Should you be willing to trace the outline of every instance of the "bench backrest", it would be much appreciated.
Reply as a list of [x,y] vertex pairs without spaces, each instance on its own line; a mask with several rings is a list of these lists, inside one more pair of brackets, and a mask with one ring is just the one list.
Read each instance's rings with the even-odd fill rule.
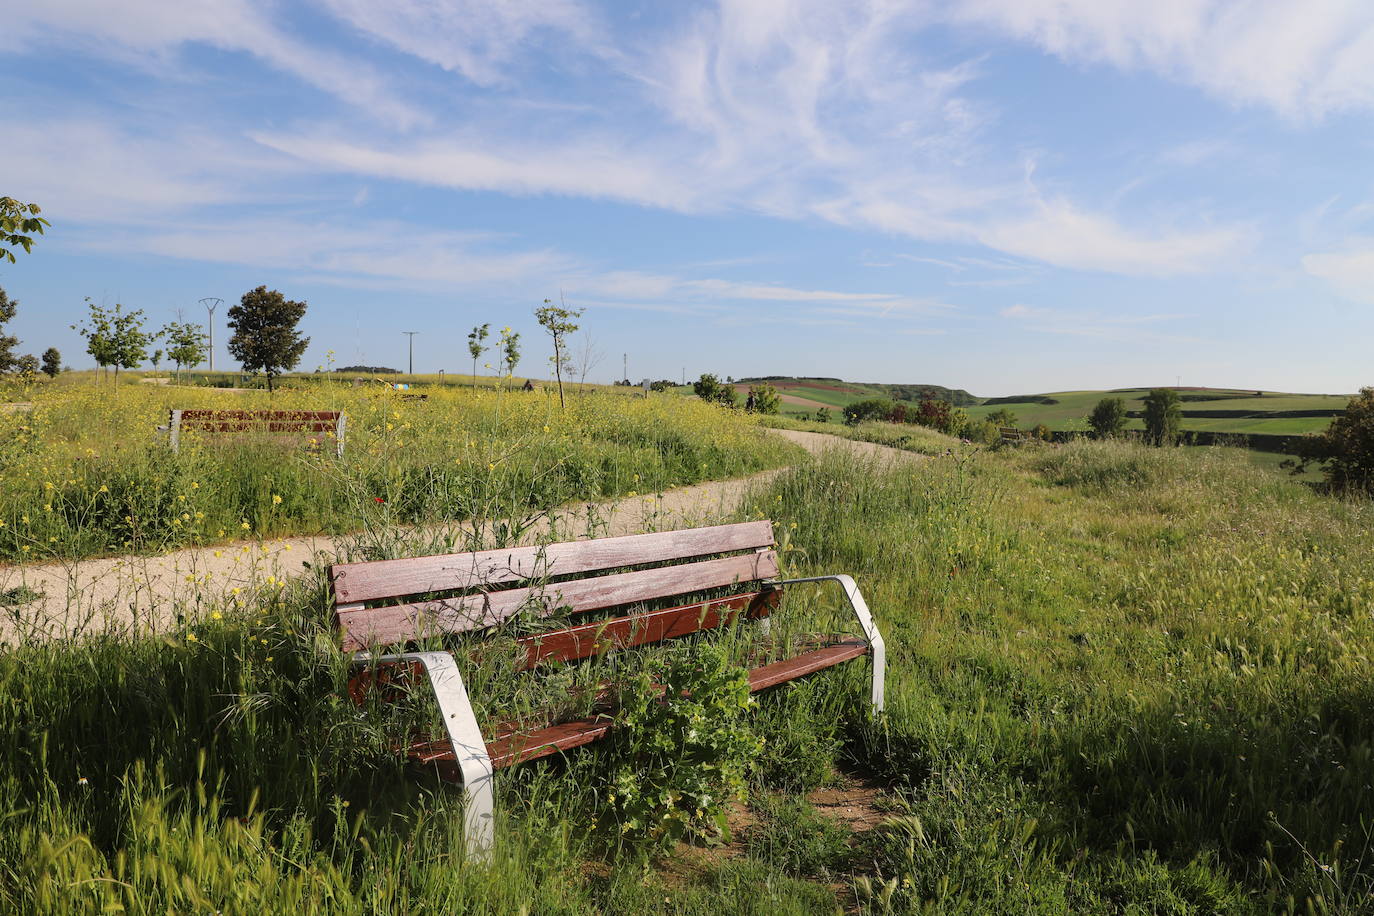
[[202,431],[226,432],[245,431],[289,432],[330,432],[335,430],[341,413],[334,411],[304,411],[221,409],[184,409],[179,411],[181,428]]
[[1005,427],[999,427],[999,432],[1002,440],[1007,441],[1019,441],[1026,436],[1019,428]]
[[419,558],[333,565],[329,573],[344,650],[354,651],[493,627],[523,612],[546,615],[565,608],[575,612],[604,610],[734,585],[741,591],[726,598],[597,622],[559,631],[553,647],[540,638],[530,639],[531,665],[542,657],[586,657],[609,640],[616,645],[635,645],[714,626],[738,614],[765,617],[776,601],[777,593],[760,585],[779,573],[770,520],[712,527]]
[[172,450],[179,451],[181,433],[187,431],[212,433],[321,434],[334,434],[336,456],[342,458],[344,451],[346,414],[338,411],[219,409],[212,408],[172,409],[167,427],[158,427],[168,432]]

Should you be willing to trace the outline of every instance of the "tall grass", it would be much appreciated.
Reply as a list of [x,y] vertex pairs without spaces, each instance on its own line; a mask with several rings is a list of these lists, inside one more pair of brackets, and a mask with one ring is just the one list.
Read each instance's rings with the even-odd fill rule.
[[[855,664],[764,696],[752,717],[763,744],[751,777],[751,804],[761,822],[728,856],[688,869],[675,860],[649,866],[594,830],[616,762],[609,749],[593,749],[499,773],[498,858],[485,868],[462,859],[456,794],[405,774],[391,744],[425,713],[354,707],[343,699],[346,662],[334,646],[321,582],[302,580],[158,638],[104,635],[82,643],[32,643],[0,657],[0,909],[21,912],[165,912],[814,913],[850,906],[869,913],[1374,913],[1369,825],[1374,822],[1374,674],[1374,508],[1328,500],[1279,479],[1229,450],[1151,450],[1124,443],[1074,445],[957,455],[891,467],[835,454],[794,467],[752,492],[740,514],[777,519],[788,574],[843,571],[855,574],[889,641],[888,714],[874,721],[864,713],[865,671]],[[633,679],[639,652],[519,682],[504,665],[499,637],[464,649],[475,691],[497,716],[598,681]],[[860,837],[816,820],[805,792],[835,779],[836,768],[863,773],[888,787],[889,823]],[[797,588],[775,630],[796,635],[844,619],[821,589]],[[759,648],[752,633],[725,633],[738,658]]]
[[[404,400],[384,389],[357,389],[341,384],[320,384],[276,394],[84,384],[40,387],[32,409],[0,414],[0,560],[25,560],[160,550],[245,536],[336,533],[374,524],[405,524],[498,518],[528,520],[567,501],[653,491],[712,478],[742,475],[787,461],[795,450],[765,436],[746,419],[695,402],[591,393],[571,399],[566,411],[541,393],[462,389],[434,390],[426,401]],[[181,451],[175,455],[155,428],[166,421],[168,407],[341,410],[347,414],[346,453],[337,460],[325,435],[312,444],[295,435],[269,439],[183,433]]]

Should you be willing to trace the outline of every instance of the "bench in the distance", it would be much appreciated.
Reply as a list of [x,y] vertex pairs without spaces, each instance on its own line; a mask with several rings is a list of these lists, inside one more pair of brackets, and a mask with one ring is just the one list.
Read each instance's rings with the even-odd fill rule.
[[183,432],[231,434],[304,435],[334,438],[336,456],[343,458],[346,422],[345,413],[336,411],[259,410],[201,408],[197,409],[171,409],[168,425],[158,429],[168,433],[172,450],[178,452]]
[[[427,675],[448,734],[440,741],[418,741],[408,749],[412,760],[434,768],[441,778],[464,784],[466,844],[471,852],[483,855],[492,842],[492,771],[591,743],[608,735],[612,720],[605,714],[538,727],[491,723],[485,735],[452,654],[444,651],[406,651],[385,655],[381,650],[448,634],[468,633],[496,627],[519,614],[547,614],[559,609],[596,617],[567,628],[518,637],[524,670],[553,659],[568,662],[718,628],[740,620],[766,620],[780,605],[783,586],[827,581],[839,584],[864,636],[808,646],[796,656],[749,670],[750,688],[757,692],[866,655],[871,659],[871,705],[878,711],[883,705],[885,646],[853,578],[843,574],[780,581],[771,522],[766,521],[440,556],[333,565],[329,572],[342,646],[361,670],[350,688],[355,700],[363,701],[370,686],[391,679],[399,667],[413,676]],[[726,595],[658,610],[643,610],[644,603],[721,590]]]

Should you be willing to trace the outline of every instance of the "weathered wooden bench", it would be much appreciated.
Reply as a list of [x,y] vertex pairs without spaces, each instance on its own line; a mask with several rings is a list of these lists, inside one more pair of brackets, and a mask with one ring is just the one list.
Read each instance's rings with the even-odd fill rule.
[[341,458],[344,452],[346,418],[345,413],[334,411],[251,410],[236,409],[171,409],[168,426],[158,428],[168,433],[172,451],[179,451],[182,432],[288,435],[300,434],[332,435],[335,440],[336,455]]
[[[765,628],[779,606],[784,585],[831,582],[839,584],[864,637],[807,644],[798,655],[749,670],[750,690],[760,691],[863,656],[871,658],[871,704],[876,712],[883,706],[885,651],[883,640],[853,579],[847,574],[780,580],[771,522],[759,521],[695,529],[409,559],[337,564],[328,571],[343,649],[355,653],[350,693],[360,704],[379,686],[427,676],[447,732],[443,740],[418,740],[407,749],[411,761],[432,768],[440,778],[464,785],[466,845],[471,853],[483,856],[493,841],[493,771],[575,748],[608,736],[613,718],[604,714],[546,725],[488,722],[485,735],[452,653],[445,651],[382,651],[438,636],[491,630],[519,615],[547,615],[560,610],[588,616],[576,625],[516,638],[522,671],[550,661],[571,662],[755,619]],[[716,596],[663,609],[646,611],[644,604],[705,593]]]
[[1030,434],[1015,427],[999,427],[1000,442],[1004,444],[1019,444],[1031,439]]

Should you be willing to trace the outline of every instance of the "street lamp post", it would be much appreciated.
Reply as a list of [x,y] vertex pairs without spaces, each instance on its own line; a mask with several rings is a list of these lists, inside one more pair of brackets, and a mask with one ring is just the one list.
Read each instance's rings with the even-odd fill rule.
[[215,368],[214,363],[214,313],[217,307],[222,304],[223,300],[216,297],[206,297],[198,301],[207,309],[208,315],[209,361],[209,370],[212,374]]
[[406,331],[401,333],[408,335],[409,341],[408,375],[413,376],[413,337],[420,332],[414,331]]

